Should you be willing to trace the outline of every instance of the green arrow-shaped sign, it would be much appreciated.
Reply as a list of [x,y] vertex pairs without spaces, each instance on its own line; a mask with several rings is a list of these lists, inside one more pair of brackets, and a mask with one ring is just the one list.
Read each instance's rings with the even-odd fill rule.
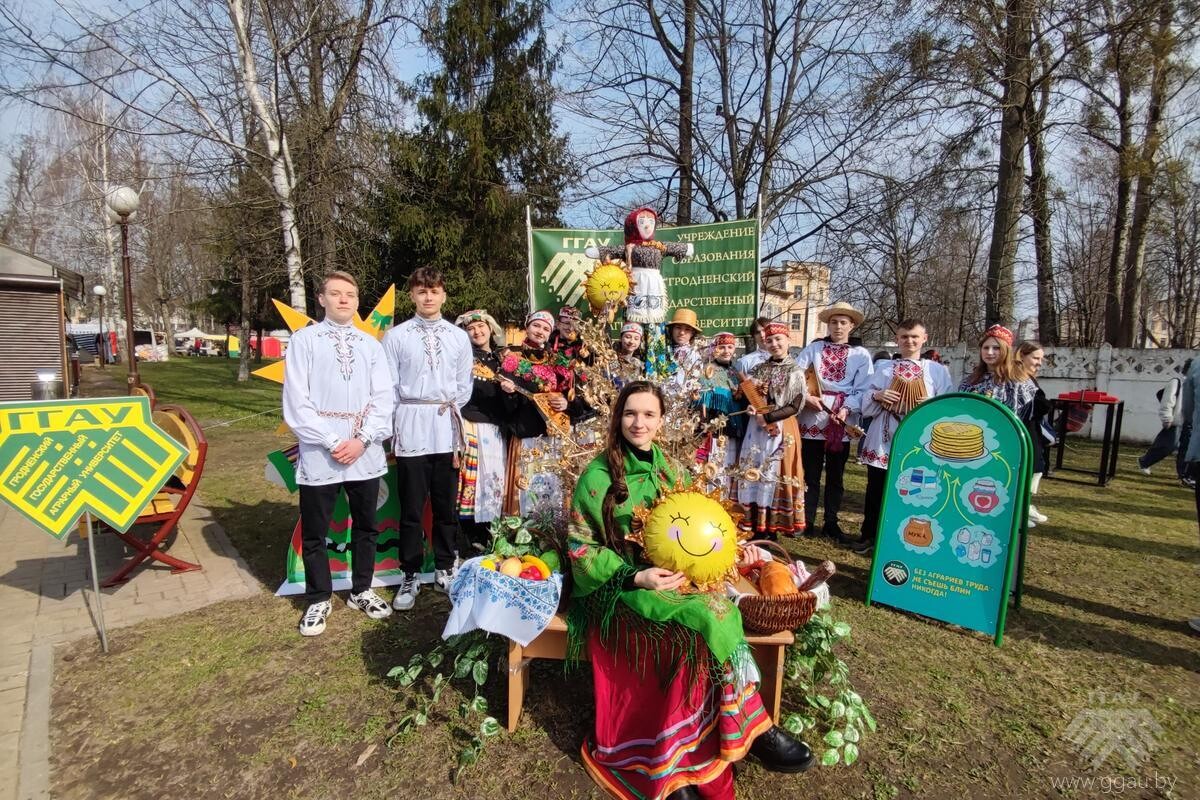
[[153,423],[147,397],[124,397],[21,403],[0,403],[0,498],[56,538],[63,539],[84,512],[89,512],[119,531],[126,531],[186,456],[187,450]]

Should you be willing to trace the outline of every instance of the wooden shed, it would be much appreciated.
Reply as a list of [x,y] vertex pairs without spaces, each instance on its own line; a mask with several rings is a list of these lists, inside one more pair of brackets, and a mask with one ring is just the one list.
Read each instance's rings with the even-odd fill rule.
[[0,245],[0,401],[28,400],[31,396],[31,385],[40,373],[54,373],[68,395],[71,389],[65,322],[68,301],[82,302],[84,298],[84,282],[81,276],[41,258],[5,245]]

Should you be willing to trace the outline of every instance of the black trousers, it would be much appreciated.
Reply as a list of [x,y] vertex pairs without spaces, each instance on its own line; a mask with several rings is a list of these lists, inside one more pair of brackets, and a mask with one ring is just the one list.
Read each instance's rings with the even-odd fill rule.
[[1193,488],[1197,513],[1197,519],[1200,524],[1200,462],[1186,462],[1189,471],[1188,475],[1192,478],[1195,483]]
[[374,574],[377,537],[376,514],[379,478],[315,486],[299,485],[302,553],[306,583],[306,602],[313,603],[328,600],[332,593],[332,581],[328,558],[326,542],[333,510],[339,492],[345,490],[351,518],[351,570],[352,592],[359,593],[370,588]]
[[811,534],[815,533],[815,520],[818,502],[821,498],[821,484],[823,471],[825,479],[823,502],[823,531],[834,534],[838,525],[838,516],[844,493],[843,477],[851,447],[851,443],[844,443],[840,453],[826,453],[824,440],[803,439],[801,445],[801,455],[806,484],[805,505],[806,529]]
[[400,508],[399,535],[400,558],[404,571],[410,575],[419,571],[422,564],[425,538],[422,526],[422,517],[426,499],[430,502],[433,520],[432,535],[435,569],[447,570],[453,567],[459,531],[457,511],[458,475],[451,452],[417,456],[396,458],[397,494]]
[[867,482],[864,505],[864,517],[861,532],[861,540],[875,542],[878,538],[878,531],[882,501],[886,485],[887,469],[867,465]]
[[490,528],[491,522],[478,522],[473,517],[460,517],[460,525],[461,531],[459,541],[460,553],[463,557],[474,556],[486,551],[492,539]]

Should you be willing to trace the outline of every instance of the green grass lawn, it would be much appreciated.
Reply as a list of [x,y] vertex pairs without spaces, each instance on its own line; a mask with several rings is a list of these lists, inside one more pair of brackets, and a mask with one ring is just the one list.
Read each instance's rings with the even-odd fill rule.
[[[1037,505],[1052,521],[1031,531],[1023,608],[1010,611],[1003,648],[979,635],[885,608],[863,606],[869,561],[817,541],[801,540],[790,546],[805,561],[836,560],[834,616],[853,626],[841,654],[880,728],[862,742],[860,762],[783,778],[749,763],[738,766],[738,797],[961,798],[1094,797],[1121,789],[1124,797],[1200,797],[1200,639],[1189,634],[1184,618],[1200,614],[1200,550],[1192,496],[1165,475],[1146,478],[1135,471],[1130,447],[1108,488],[1057,479],[1044,481]],[[324,636],[306,641],[295,633],[299,607],[269,594],[115,632],[108,658],[87,640],[61,656],[56,668],[52,728],[54,797],[353,798],[435,797],[544,798],[599,796],[579,764],[577,749],[590,724],[591,682],[587,669],[566,676],[557,662],[534,662],[533,685],[519,731],[490,740],[479,763],[451,783],[463,728],[455,722],[458,696],[444,697],[430,724],[385,746],[408,698],[385,673],[438,640],[448,606],[445,597],[426,591],[415,612],[377,623],[338,607]],[[196,359],[143,367],[161,401],[185,404],[208,430],[211,458],[199,492],[269,591],[281,582],[288,538],[296,519],[295,498],[264,481],[264,455],[288,441],[275,434],[279,387],[258,380],[238,386],[235,362]],[[1132,770],[1115,756],[1093,771],[1066,734],[1073,720],[1092,712],[1153,744],[1148,758]],[[856,528],[865,480],[862,467],[848,468],[847,531]],[[504,714],[504,678],[499,641],[486,691],[492,714]],[[1097,447],[1072,441],[1071,463],[1088,467],[1098,459]],[[803,698],[785,690],[784,711],[800,709]]]

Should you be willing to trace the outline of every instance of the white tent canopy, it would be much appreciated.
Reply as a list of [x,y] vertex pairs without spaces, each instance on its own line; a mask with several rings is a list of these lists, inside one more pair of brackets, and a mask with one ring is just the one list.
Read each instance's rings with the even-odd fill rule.
[[194,327],[186,331],[174,333],[177,338],[202,338],[207,337],[210,335]]

